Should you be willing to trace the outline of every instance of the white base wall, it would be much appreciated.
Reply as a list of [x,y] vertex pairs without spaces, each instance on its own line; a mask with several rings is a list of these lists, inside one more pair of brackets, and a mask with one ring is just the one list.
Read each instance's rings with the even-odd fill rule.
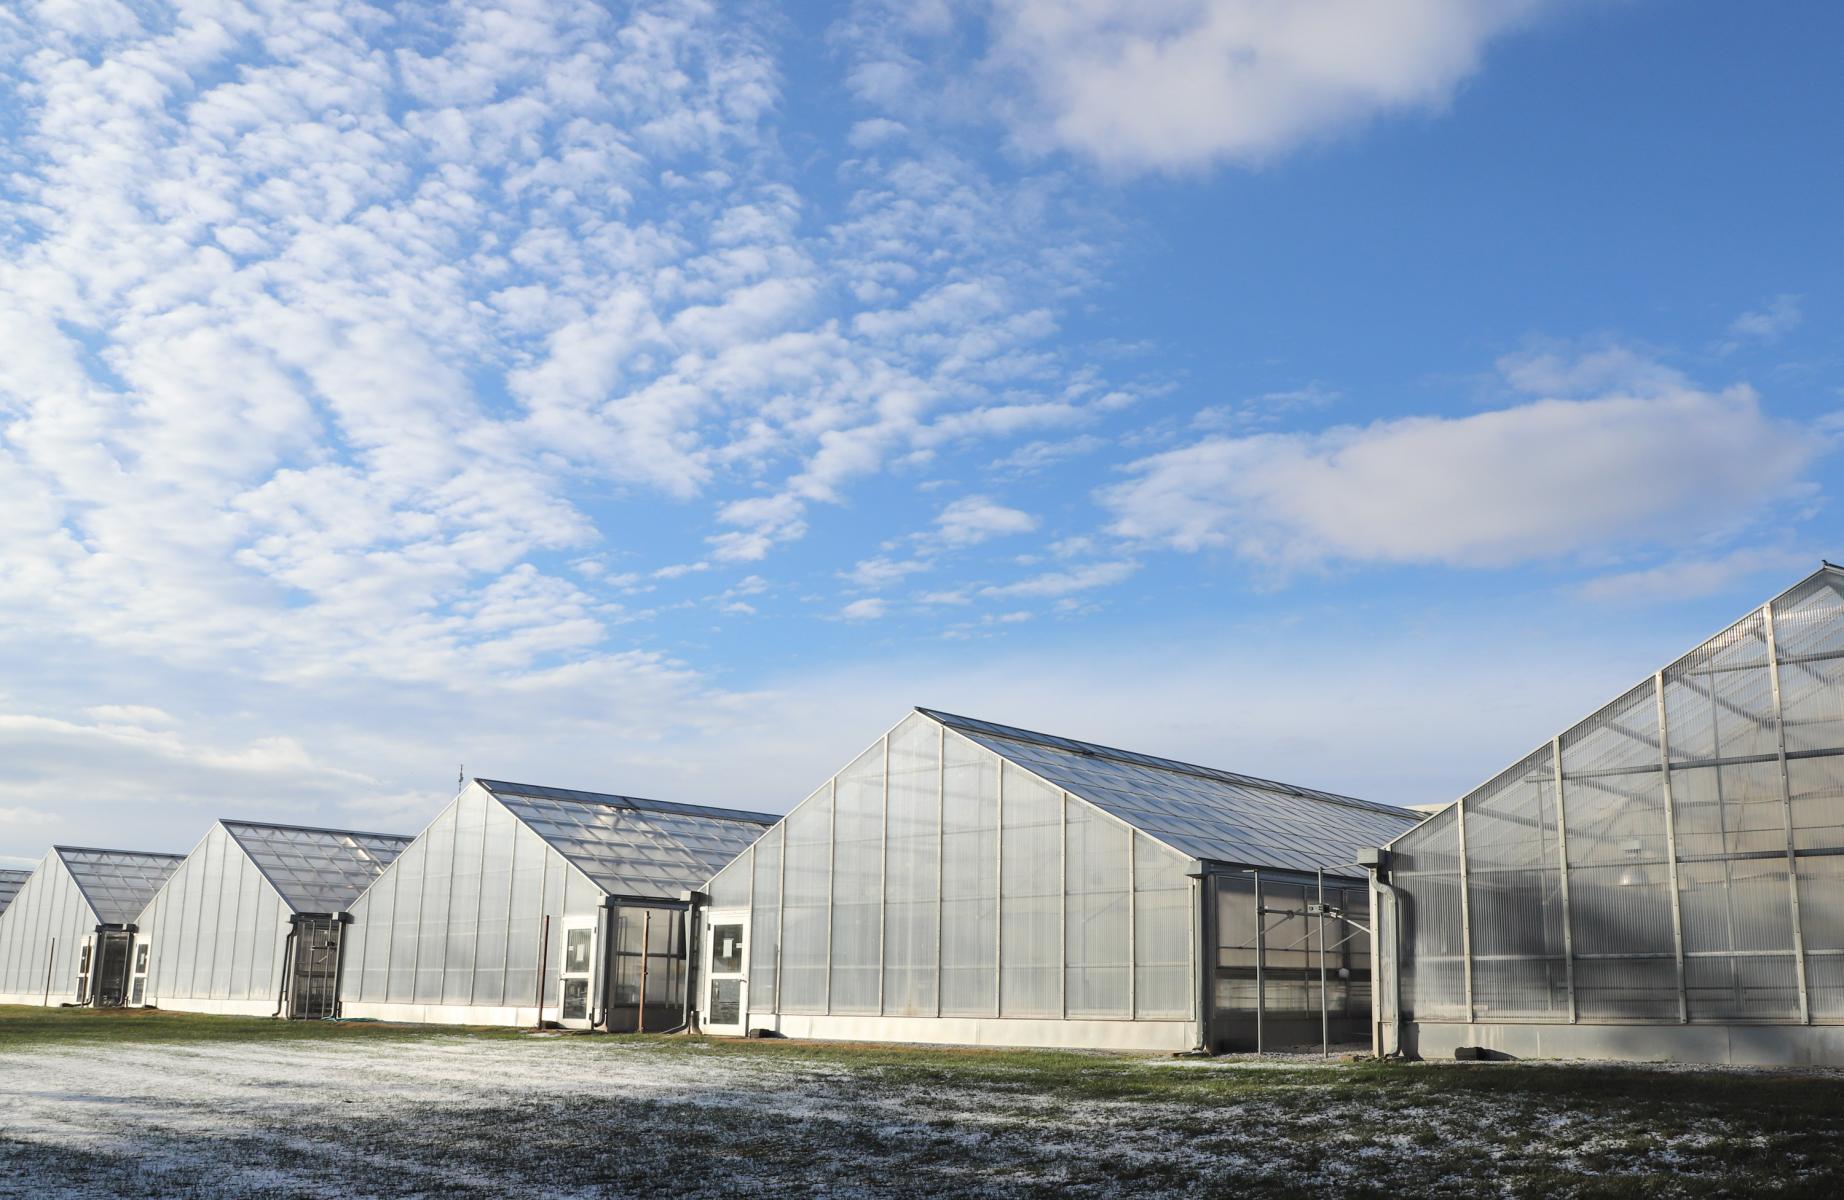
[[68,994],[54,990],[51,994],[47,1005],[46,995],[43,991],[30,993],[0,993],[0,1004],[9,1005],[21,1005],[57,1007],[61,1004],[72,1002]]
[[150,1006],[165,1011],[189,1012],[216,1015],[271,1016],[275,1014],[277,1006],[274,998],[262,999],[245,999],[178,997],[154,997],[149,1002]]
[[[507,1026],[535,1026],[539,1019],[539,1009],[534,1006],[519,1007],[359,1002],[343,1001],[341,1007],[342,1018],[420,1024]],[[554,1005],[543,1009],[544,1019],[557,1020],[558,1010]]]
[[1480,1047],[1516,1058],[1583,1059],[1763,1066],[1844,1066],[1844,1026],[1669,1024],[1589,1024],[1561,1025],[1506,1023],[1425,1023],[1406,1025],[1403,1039],[1410,1053],[1425,1059],[1452,1058],[1457,1047]]
[[791,1038],[842,1041],[887,1042],[1025,1048],[1095,1049],[1174,1053],[1197,1047],[1200,1030],[1194,1021],[1156,1021],[941,1017],[937,1018],[750,1013],[746,1029],[767,1029]]

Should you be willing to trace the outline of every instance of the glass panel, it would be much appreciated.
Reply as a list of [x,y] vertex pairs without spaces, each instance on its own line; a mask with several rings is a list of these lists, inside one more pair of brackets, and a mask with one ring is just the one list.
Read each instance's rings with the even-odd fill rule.
[[1061,1015],[1059,972],[1062,949],[1062,793],[1007,763],[1002,764],[1001,983],[1001,1017],[1052,1017]]
[[567,1020],[586,1020],[588,1015],[589,982],[585,979],[575,978],[565,980],[563,985],[561,1018]]
[[1191,963],[1195,942],[1193,884],[1187,874],[1190,863],[1137,831],[1133,837],[1134,873],[1135,1016],[1144,1019],[1189,1018],[1194,1014],[1196,985]]
[[713,925],[711,932],[712,940],[712,973],[735,974],[743,973],[744,947],[743,925],[735,923]]
[[777,963],[780,951],[779,933],[782,845],[785,834],[785,824],[773,829],[757,846],[753,854],[754,870],[752,911],[753,939],[749,973],[754,1004],[760,1011],[774,1011],[776,1003]]
[[585,974],[590,970],[593,944],[593,930],[588,928],[571,928],[566,931],[565,939],[565,954],[562,969],[565,974]]
[[831,866],[831,785],[827,784],[788,816],[784,825],[786,861],[781,970],[781,1010],[791,1012],[824,1012],[826,1003],[826,974],[828,926],[828,895]]
[[940,824],[940,726],[919,716],[910,716],[890,736],[890,776],[884,924],[884,1013],[892,1015],[933,1016],[936,1008],[937,924]]
[[711,880],[708,889],[710,907],[718,909],[743,908],[749,905],[753,874],[753,852],[747,850]]
[[1400,1002],[1405,1018],[1428,1020],[1467,1019],[1461,910],[1457,812],[1450,806],[1395,843],[1390,880],[1395,891],[1403,958],[1400,968]]
[[875,1013],[879,1010],[884,784],[884,744],[880,741],[839,774],[837,781],[834,825],[830,1009],[834,1013]]
[[148,943],[143,942],[136,947],[135,968],[136,973],[146,973],[148,969],[151,947]]
[[742,1022],[741,1001],[743,981],[735,979],[719,979],[712,982],[712,990],[710,1021],[713,1025],[736,1026]]
[[1066,1012],[1071,1017],[1130,1017],[1129,984],[1131,833],[1124,826],[1080,801],[1070,801],[1066,812]]
[[951,732],[945,738],[943,811],[941,1011],[950,1016],[996,1016],[998,762],[993,755]]
[[1547,746],[1465,798],[1465,847],[1470,888],[1475,1014],[1482,1021],[1568,1014],[1568,989],[1562,925],[1561,870],[1553,754]]

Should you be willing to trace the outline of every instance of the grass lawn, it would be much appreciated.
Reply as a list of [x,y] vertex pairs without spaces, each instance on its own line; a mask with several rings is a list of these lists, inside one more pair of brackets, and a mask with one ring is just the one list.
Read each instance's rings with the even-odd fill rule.
[[1837,1196],[1844,1193],[1844,1074],[1522,1063],[1322,1064],[1310,1059],[1185,1061],[1114,1055],[558,1034],[0,1007],[0,1196],[117,1194],[143,1196],[889,1195],[1626,1196]]

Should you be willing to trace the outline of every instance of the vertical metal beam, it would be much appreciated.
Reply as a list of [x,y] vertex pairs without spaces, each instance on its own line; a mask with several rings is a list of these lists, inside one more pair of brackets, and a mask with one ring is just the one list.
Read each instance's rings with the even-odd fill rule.
[[1068,813],[1069,797],[1067,791],[1060,794],[1059,816],[1060,822],[1059,861],[1060,888],[1058,977],[1059,1013],[1066,1020],[1068,1013],[1067,981],[1068,977]]
[[1259,871],[1253,871],[1256,935],[1255,939],[1256,961],[1256,1054],[1265,1053],[1265,902]]
[[1762,606],[1770,678],[1778,764],[1782,793],[1786,856],[1793,949],[1795,961],[1800,1021],[1807,1024],[1811,1022],[1806,960],[1802,927],[1791,798],[1790,772],[1788,766],[1780,673],[1773,611],[1770,603]]
[[1470,912],[1470,891],[1465,822],[1465,797],[1455,802],[1460,877],[1460,908],[1462,943],[1464,999],[1469,1023],[1475,1018],[1472,943]]
[[[778,825],[779,847],[777,893],[776,928],[774,947],[774,959],[775,981],[773,1012],[778,1016],[780,1012],[780,1000],[784,986],[783,955],[783,942],[785,927],[785,914],[788,904],[786,885],[788,848],[787,827],[788,823],[785,817]],[[690,933],[695,934],[695,928]]]
[[1003,1015],[1002,991],[1004,934],[1003,929],[1004,896],[1003,844],[1004,820],[1004,780],[1003,761],[995,753],[994,760],[996,799],[995,836],[995,911],[994,994],[993,1016],[998,1017]]
[[[1126,847],[1127,912],[1127,1011],[1129,1019],[1137,1019],[1137,973],[1138,969],[1137,914],[1136,831],[1128,827],[1125,841]],[[1195,944],[1196,938],[1188,939]]]
[[1663,671],[1654,675],[1659,742],[1661,779],[1664,810],[1666,847],[1679,1023],[1689,1023],[1683,930],[1675,824],[1675,809],[1670,766],[1669,737],[1664,690]]
[[1579,1009],[1576,991],[1572,943],[1572,913],[1570,893],[1570,878],[1563,774],[1559,736],[1552,739],[1551,750],[1555,796],[1555,810],[1560,868],[1560,893],[1562,908],[1562,924],[1565,977],[1570,1023],[1579,1021]]
[[943,1007],[942,997],[945,972],[942,960],[943,938],[945,855],[945,761],[946,727],[938,724],[937,793],[937,855],[935,945],[935,1017],[940,1018]]
[[1327,986],[1326,947],[1326,934],[1324,908],[1325,896],[1323,869],[1316,870],[1317,894],[1319,907],[1318,922],[1320,995],[1320,1010],[1322,1029],[1322,1058],[1329,1059],[1329,1002]]
[[886,952],[886,935],[888,900],[888,867],[890,800],[890,739],[888,733],[882,738],[883,760],[882,785],[882,817],[880,829],[880,868],[878,966],[878,1014],[883,1015],[885,1002]]
[[836,832],[838,809],[838,778],[836,774],[829,781],[829,825],[827,851],[828,863],[828,885],[825,917],[826,937],[826,950],[824,984],[824,1013],[831,1015],[834,907],[837,868],[836,857]]

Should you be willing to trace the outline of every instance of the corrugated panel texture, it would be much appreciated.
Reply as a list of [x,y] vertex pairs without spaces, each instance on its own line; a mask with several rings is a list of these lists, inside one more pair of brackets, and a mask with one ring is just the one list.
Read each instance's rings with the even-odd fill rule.
[[1349,866],[1360,848],[1382,845],[1417,825],[1417,814],[1359,799],[1029,731],[927,709],[917,711],[1193,858],[1240,865],[1309,871]]
[[615,896],[676,900],[684,890],[698,887],[740,854],[780,818],[773,815],[480,779],[476,781],[607,893]]
[[56,852],[102,924],[128,924],[135,921],[162,885],[184,859],[184,855],[148,853],[65,847],[54,847]]
[[298,827],[225,820],[222,825],[296,913],[342,913],[414,839],[407,836]]

